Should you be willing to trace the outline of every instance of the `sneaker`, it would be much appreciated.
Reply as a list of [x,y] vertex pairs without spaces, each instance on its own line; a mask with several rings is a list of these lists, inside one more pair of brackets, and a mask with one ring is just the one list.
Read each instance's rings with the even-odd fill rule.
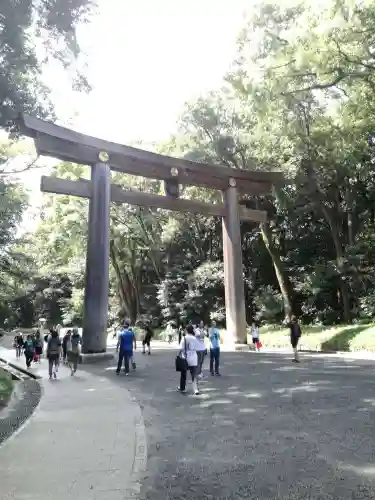
[[144,351],[141,353],[144,355],[147,353]]
[[300,360],[297,359],[293,359],[292,362],[296,363],[300,363]]
[[151,352],[148,352],[148,355],[151,355]]
[[214,374],[217,376],[221,376],[222,375],[218,372]]
[[52,379],[52,375],[50,375],[49,377],[50,381]]
[[[116,370],[116,375],[120,375],[120,372]],[[73,375],[73,372],[72,373]]]
[[197,391],[194,391],[194,395],[200,395],[200,391],[199,390],[195,390]]
[[216,374],[213,372],[211,372],[211,375],[214,376]]
[[183,393],[187,392],[186,391],[185,389],[183,390],[179,387],[177,387],[177,391]]
[[56,372],[53,373],[53,374],[53,375],[56,380],[57,376]]
[[127,372],[126,371],[125,376],[129,376],[129,372]]
[[136,363],[134,362],[133,361],[132,366],[133,370],[136,370]]

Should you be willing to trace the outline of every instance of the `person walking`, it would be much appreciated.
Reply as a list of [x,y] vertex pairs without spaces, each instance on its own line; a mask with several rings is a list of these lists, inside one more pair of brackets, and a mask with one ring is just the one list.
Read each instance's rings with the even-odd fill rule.
[[133,346],[136,351],[136,337],[134,331],[130,328],[130,324],[127,320],[124,323],[124,329],[119,333],[116,352],[119,353],[116,373],[119,375],[120,373],[123,361],[124,361],[125,375],[128,376],[129,374],[129,365],[131,361],[133,369],[135,371],[136,365],[133,359]]
[[52,379],[52,375],[56,380],[58,369],[61,350],[61,342],[57,330],[52,330],[48,339],[47,346],[47,357],[49,365],[49,379]]
[[34,346],[35,350],[34,361],[40,363],[41,363],[41,357],[43,353],[43,340],[42,338],[39,330],[37,330],[37,331],[34,338]]
[[259,350],[260,339],[259,328],[255,322],[253,322],[251,327],[252,341],[255,348],[256,352],[259,352],[260,348]]
[[71,376],[74,376],[77,370],[77,367],[81,357],[81,348],[82,340],[77,327],[73,328],[73,329],[69,339],[67,343],[67,357],[70,369],[71,369]]
[[34,344],[33,339],[31,334],[28,334],[23,346],[27,369],[28,368],[30,367],[34,357]]
[[198,378],[204,378],[203,369],[203,365],[204,361],[207,351],[205,343],[205,337],[206,329],[202,320],[199,325],[194,329],[195,337],[198,342],[197,356],[198,356],[197,372],[196,374]]
[[292,361],[296,363],[300,363],[299,355],[298,350],[298,345],[302,332],[301,333],[301,328],[295,315],[292,315],[290,320],[287,324],[287,326],[290,330],[290,339],[291,343],[294,353],[294,358]]
[[70,341],[71,340],[72,330],[69,329],[65,334],[62,341],[62,359],[64,364],[68,363],[67,362],[68,349],[67,348]]
[[16,336],[14,338],[14,342],[13,344],[15,348],[16,352],[16,358],[18,359],[20,358],[22,353],[22,349],[24,345],[24,341],[23,334],[20,332],[18,332]]
[[150,346],[151,340],[154,334],[153,330],[152,330],[150,325],[147,325],[145,329],[146,331],[145,335],[142,341],[143,350],[143,354],[146,354],[146,345],[148,349],[148,355],[152,354],[151,353],[151,349]]
[[194,327],[190,324],[186,329],[186,334],[182,337],[179,349],[178,357],[185,361],[185,362],[181,368],[180,375],[180,383],[177,390],[183,394],[186,390],[187,372],[190,372],[194,394],[199,396],[199,389],[196,375],[198,363],[198,357],[197,352],[200,347],[200,342],[195,337]]
[[210,331],[209,329],[210,351],[210,371],[211,375],[220,376],[219,370],[220,356],[220,332],[216,326],[216,322],[212,320]]

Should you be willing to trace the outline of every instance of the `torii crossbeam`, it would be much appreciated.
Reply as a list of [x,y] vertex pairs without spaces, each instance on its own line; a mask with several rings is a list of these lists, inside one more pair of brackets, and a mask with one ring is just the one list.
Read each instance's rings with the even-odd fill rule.
[[[238,194],[261,195],[268,193],[273,185],[283,183],[283,175],[279,172],[263,172],[243,170],[193,162],[165,156],[91,137],[46,121],[22,115],[22,130],[25,135],[33,137],[38,154],[91,166],[91,181],[73,181],[51,177],[42,177],[41,190],[45,192],[78,196],[89,199],[89,211],[83,334],[82,352],[89,354],[106,352],[106,334],[108,313],[110,205],[111,201],[222,217],[225,283],[226,316],[227,330],[237,343],[246,343],[246,328],[240,220],[263,222],[267,220],[267,212],[247,209],[239,205]],[[174,195],[158,196],[136,191],[128,191],[110,183],[110,169],[120,172],[161,180],[176,189]],[[178,198],[178,184],[194,185],[221,190],[224,195],[224,204],[211,204]]]

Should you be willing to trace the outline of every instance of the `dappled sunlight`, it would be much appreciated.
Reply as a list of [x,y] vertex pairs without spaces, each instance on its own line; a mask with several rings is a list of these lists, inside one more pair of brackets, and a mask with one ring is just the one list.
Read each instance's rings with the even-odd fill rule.
[[250,399],[255,399],[262,398],[262,394],[254,392],[254,393],[243,394],[244,397]]
[[199,406],[203,408],[210,408],[211,406],[218,405],[229,405],[233,404],[232,400],[228,399],[223,399],[225,398],[219,399],[220,398],[216,399],[213,399],[201,402],[200,404],[193,406]]
[[375,398],[373,399],[363,399],[363,402],[372,405],[370,406],[375,406]]
[[225,394],[228,396],[235,396],[242,395],[242,392],[240,391],[227,391]]
[[375,478],[375,465],[372,464],[368,464],[360,466],[356,466],[349,464],[345,464],[339,463],[339,468],[343,470],[350,471],[354,472],[359,475],[363,475],[370,476]]
[[257,411],[253,408],[240,408],[239,411],[241,413],[245,413],[247,414],[254,413]]

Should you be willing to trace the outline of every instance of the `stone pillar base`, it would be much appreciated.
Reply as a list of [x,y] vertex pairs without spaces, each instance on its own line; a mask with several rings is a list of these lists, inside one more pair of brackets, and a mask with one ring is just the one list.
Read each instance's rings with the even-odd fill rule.
[[105,361],[111,360],[115,357],[113,353],[104,352],[102,353],[86,353],[81,354],[83,364],[90,364],[99,363]]

